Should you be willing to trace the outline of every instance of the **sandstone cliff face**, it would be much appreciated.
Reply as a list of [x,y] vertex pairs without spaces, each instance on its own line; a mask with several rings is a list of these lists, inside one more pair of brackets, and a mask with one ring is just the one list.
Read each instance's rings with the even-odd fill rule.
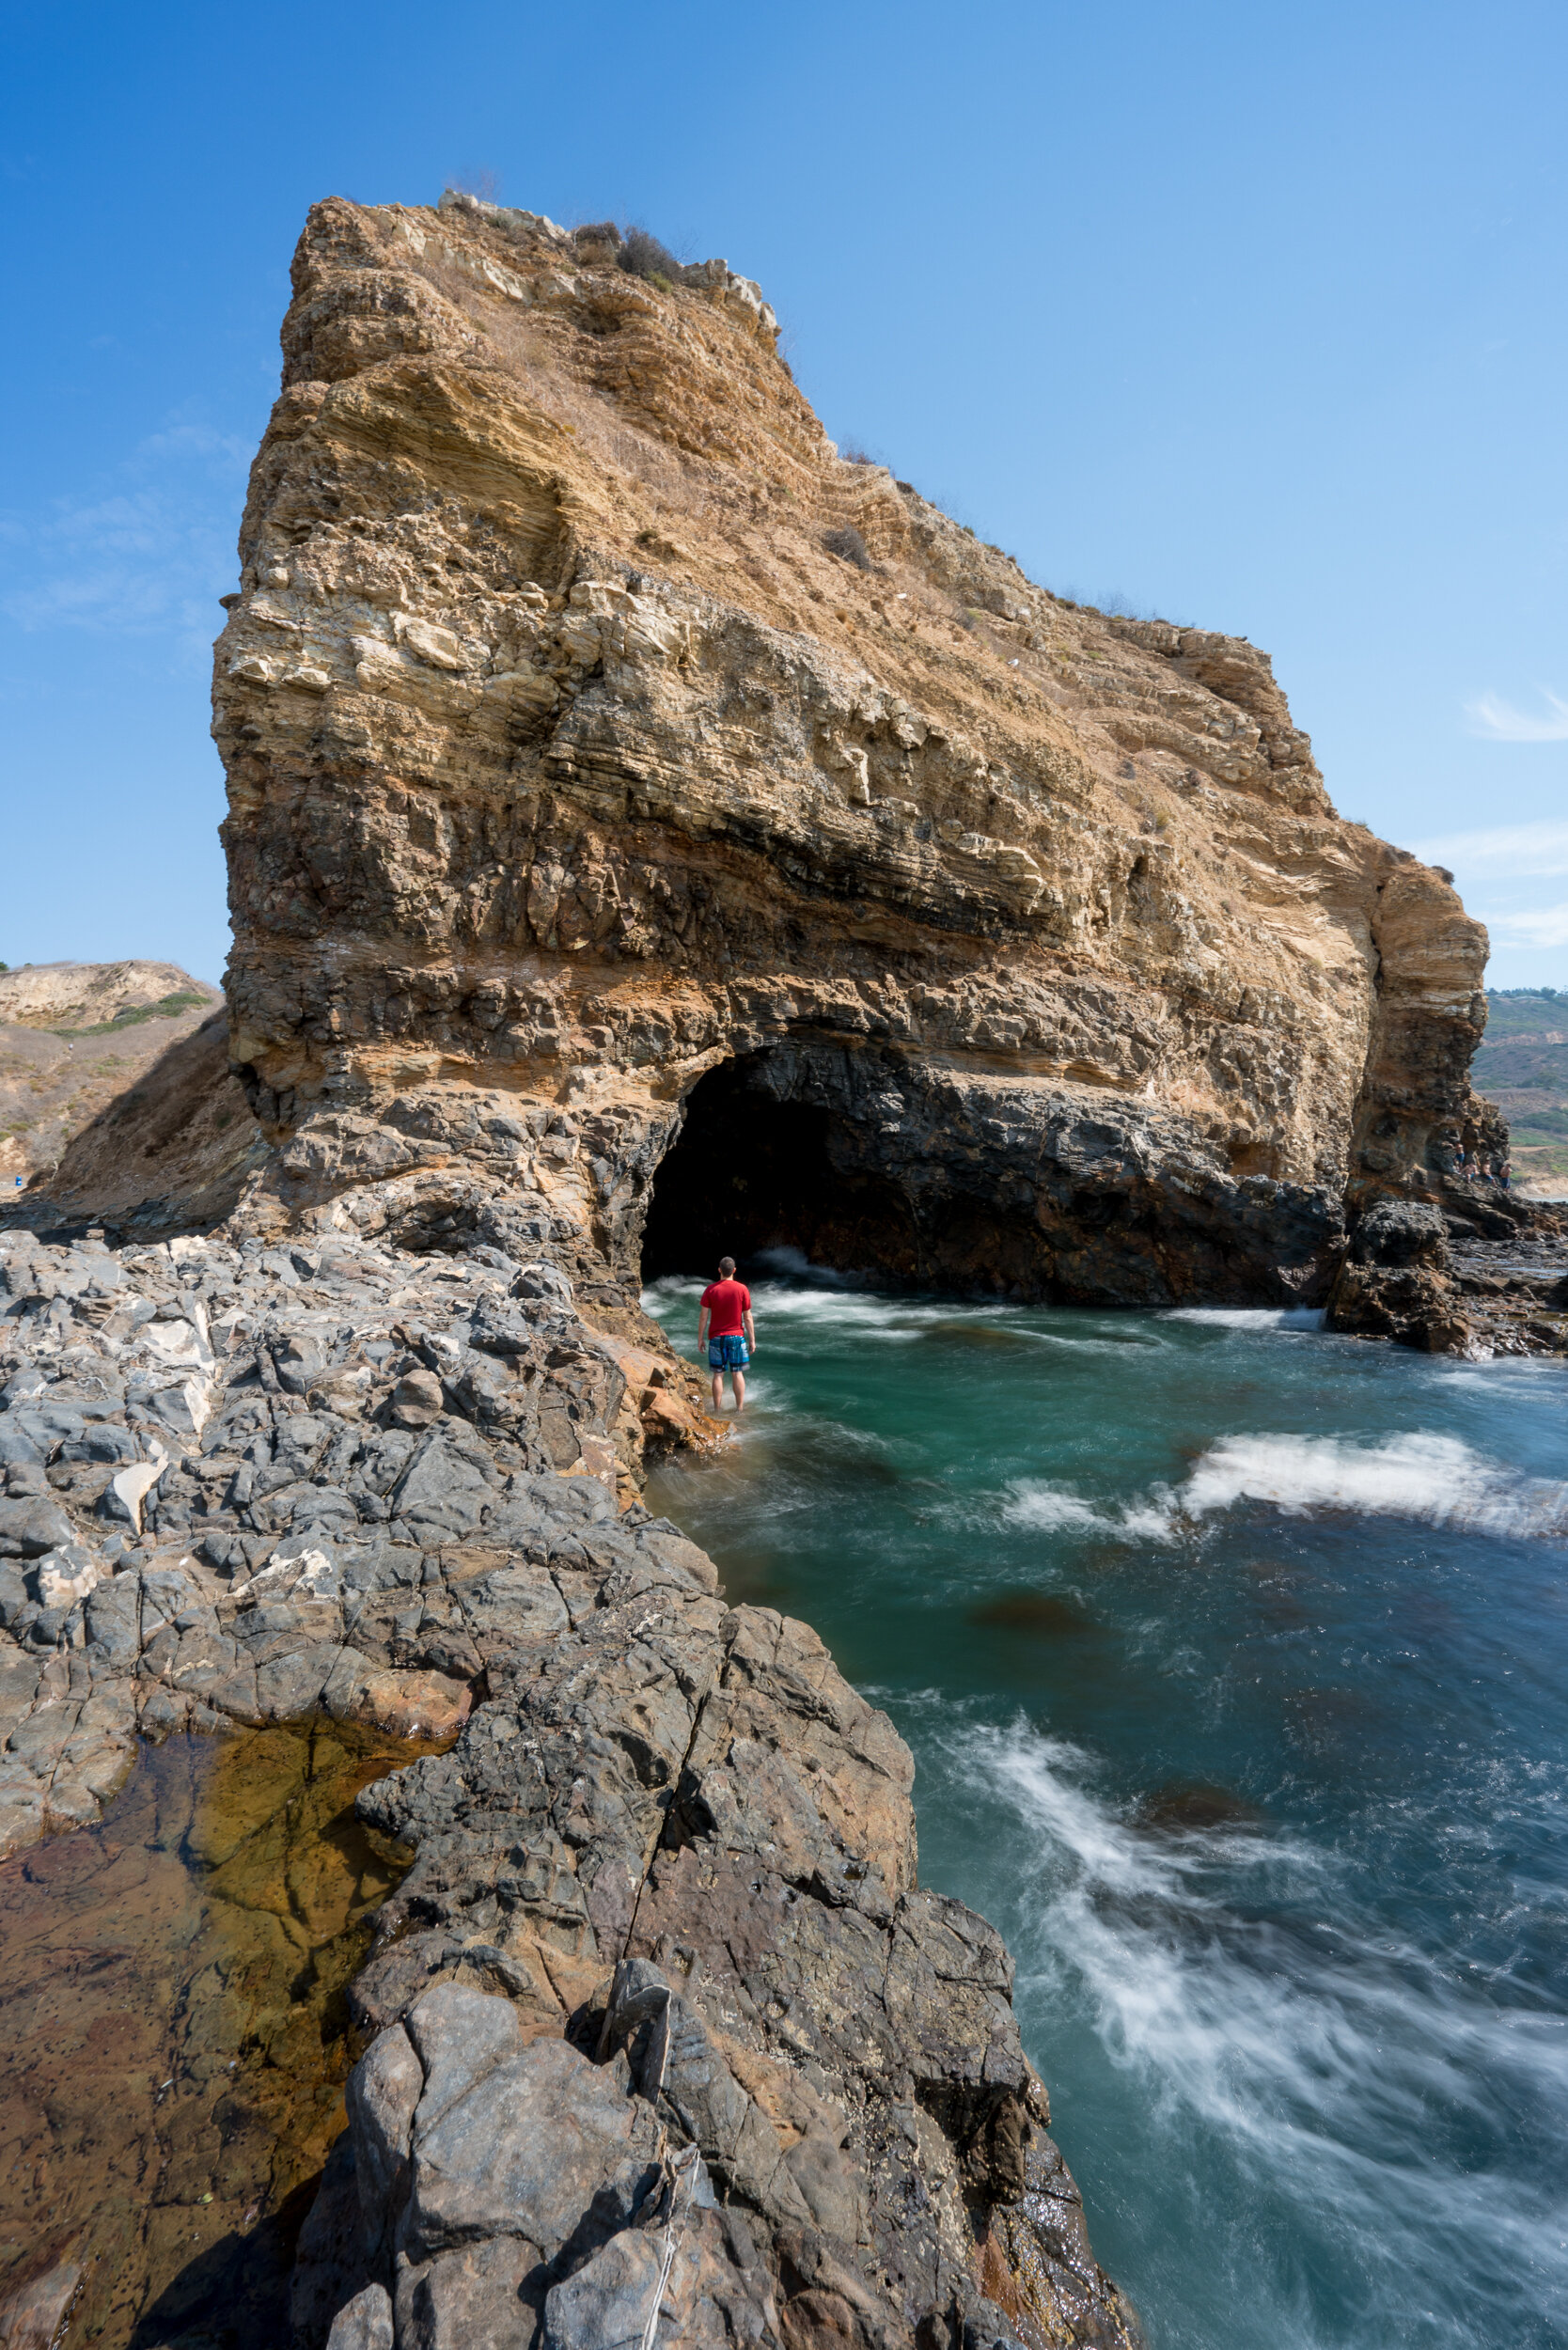
[[[347,1222],[420,1243],[507,1202],[513,1236],[587,1276],[605,1311],[634,1298],[653,1183],[688,1115],[768,1168],[761,1204],[721,1203],[732,1246],[783,1239],[899,1278],[971,1281],[1074,1301],[1317,1297],[1341,1254],[1346,1195],[1431,1189],[1478,1118],[1466,1075],[1483,1018],[1484,934],[1439,875],[1336,816],[1264,656],[1242,640],[1093,613],[1057,600],[882,468],[841,461],[788,374],[761,296],[718,261],[654,284],[618,265],[619,239],[448,196],[438,210],[319,205],[297,251],[282,392],[255,468],[242,534],[242,586],[217,650],[214,730],[229,776],[232,1047],[274,1153],[244,1213],[258,1228]],[[654,1229],[670,1261],[709,1211],[669,1158]]]
[[[788,377],[760,293],[718,261],[654,284],[622,269],[618,238],[447,198],[438,212],[318,207],[298,253],[283,390],[255,471],[214,704],[230,791],[230,1049],[262,1124],[262,1147],[223,1235],[114,1248],[96,1231],[0,1246],[0,1832],[8,1843],[97,1815],[138,1735],[327,1715],[456,1741],[368,1794],[366,1817],[416,1852],[352,1996],[367,2047],[301,2246],[293,2314],[305,2344],[589,2350],[673,2339],[799,2350],[1132,2350],[1137,2325],[1097,2264],[1011,2009],[1011,1961],[985,1922],[917,1884],[909,1753],[801,1624],[722,1601],[711,1562],[635,1499],[636,1447],[672,1402],[669,1366],[632,1342],[640,1261],[783,1238],[908,1279],[963,1278],[1074,1299],[1310,1296],[1339,1261],[1346,1197],[1428,1187],[1467,1127],[1483,939],[1439,877],[1336,818],[1263,658],[1246,644],[1061,604],[882,470],[840,462]],[[1353,1264],[1366,1311],[1417,1310],[1441,1243],[1397,1217]],[[222,1091],[206,1029],[148,1120],[152,1157],[172,1168],[186,1140],[178,1101]],[[227,1181],[215,1110],[189,1219],[213,1221]],[[73,1202],[114,1170],[107,1127]]]

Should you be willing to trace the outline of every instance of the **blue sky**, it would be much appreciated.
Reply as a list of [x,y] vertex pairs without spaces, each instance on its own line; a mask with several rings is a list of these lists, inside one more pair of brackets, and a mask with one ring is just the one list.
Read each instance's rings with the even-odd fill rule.
[[251,456],[274,391],[289,258],[308,203],[323,195],[433,203],[446,180],[492,174],[501,197],[562,220],[640,219],[690,258],[720,254],[760,283],[783,319],[793,368],[837,439],[862,443],[1057,589],[1247,635],[1269,650],[1342,811],[1450,865],[1494,932],[1494,984],[1568,983],[1568,473],[1563,115],[1568,18],[1552,5],[1039,5],[635,8],[335,6],[120,10],[48,2],[8,17],[0,100],[9,363],[0,391],[0,726],[6,854],[0,957],[165,955],[216,979],[225,951],[219,766],[207,736],[208,666]]

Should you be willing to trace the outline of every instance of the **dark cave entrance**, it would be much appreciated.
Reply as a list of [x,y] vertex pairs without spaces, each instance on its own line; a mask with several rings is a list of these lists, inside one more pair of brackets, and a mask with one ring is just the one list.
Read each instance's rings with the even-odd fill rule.
[[687,1101],[683,1129],[657,1170],[643,1239],[642,1272],[645,1281],[666,1275],[713,1276],[721,1254],[733,1255],[744,1272],[770,1248],[796,1249],[814,1262],[908,1282],[922,1278],[921,1253],[914,1212],[902,1187],[873,1167],[856,1165],[869,1138],[857,1122],[827,1107],[781,1093],[788,1071],[764,1051],[728,1061],[700,1079]]

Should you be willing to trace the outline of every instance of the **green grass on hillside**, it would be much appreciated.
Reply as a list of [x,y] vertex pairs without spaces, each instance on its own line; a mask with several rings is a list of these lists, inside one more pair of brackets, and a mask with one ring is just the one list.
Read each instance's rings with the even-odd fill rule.
[[1518,1037],[1538,1035],[1548,1029],[1568,1033],[1568,990],[1486,992],[1488,1042],[1508,1041]]
[[1472,1062],[1471,1075],[1476,1090],[1497,1104],[1508,1121],[1515,1179],[1568,1180],[1568,990],[1488,992],[1486,1035]]
[[207,1007],[211,1001],[206,995],[180,990],[149,1005],[124,1009],[107,1022],[85,1027],[56,1027],[45,1032],[68,1039],[110,1035],[131,1026],[156,1019],[177,1017],[189,1010]]

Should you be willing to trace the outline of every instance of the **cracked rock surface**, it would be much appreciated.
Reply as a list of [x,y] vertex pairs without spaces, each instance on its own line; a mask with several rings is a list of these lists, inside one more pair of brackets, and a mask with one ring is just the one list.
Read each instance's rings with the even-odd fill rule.
[[326,1716],[451,1744],[366,1789],[360,1815],[414,1855],[350,1996],[364,2053],[350,2081],[349,2116],[302,2236],[293,2312],[304,2345],[536,2345],[604,2350],[618,2342],[1133,2344],[1136,2322],[1096,2264],[1011,2009],[1011,1961],[985,1922],[917,1884],[910,1755],[888,1722],[848,1686],[809,1628],[765,1609],[728,1607],[705,1554],[639,1505],[625,1458],[628,1346],[585,1319],[560,1269],[482,1243],[462,1257],[413,1256],[349,1232],[303,1244],[191,1236],[146,1247],[11,1233],[0,1239],[0,1730],[4,1848],[97,1816],[142,1736]]

